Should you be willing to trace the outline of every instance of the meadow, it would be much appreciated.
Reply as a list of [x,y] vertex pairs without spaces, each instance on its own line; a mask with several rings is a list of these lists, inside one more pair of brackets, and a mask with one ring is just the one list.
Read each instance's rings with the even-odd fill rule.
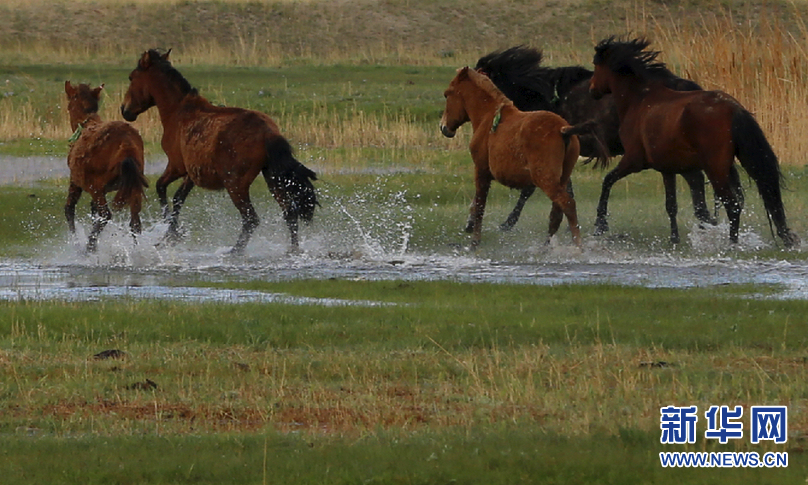
[[[268,292],[300,297],[376,303],[369,306],[268,303],[192,302],[121,297],[82,301],[7,299],[0,301],[0,473],[3,483],[319,483],[803,483],[806,479],[808,301],[778,299],[782,286],[729,284],[676,289],[600,284],[535,285],[482,281],[337,278],[309,279],[277,275],[254,279],[225,264],[214,279],[203,271],[174,275],[176,285]],[[533,2],[494,0],[478,4],[415,0],[340,2],[313,0],[183,2],[170,0],[25,2],[13,0],[0,5],[0,154],[17,157],[66,157],[69,133],[63,88],[64,80],[106,85],[102,118],[117,119],[128,75],[145,47],[171,47],[174,66],[213,103],[261,110],[275,117],[303,163],[318,171],[321,205],[311,226],[302,228],[304,250],[324,261],[377,257],[357,242],[370,235],[393,270],[407,254],[515,261],[577,260],[565,230],[550,249],[542,245],[549,204],[537,193],[513,232],[496,230],[518,195],[499,186],[492,189],[479,252],[469,254],[464,226],[473,183],[467,147],[470,126],[448,141],[438,132],[444,90],[456,70],[491,50],[524,42],[544,48],[548,65],[591,64],[592,44],[606,35],[629,32],[649,35],[673,71],[734,95],[756,114],[781,159],[786,180],[785,205],[793,230],[808,240],[806,149],[808,87],[803,3],[775,2]],[[646,172],[622,180],[612,192],[611,236],[599,241],[590,234],[603,172],[581,164],[573,177],[587,251],[641,262],[648,259],[805,263],[805,250],[785,251],[772,240],[760,199],[746,176],[742,235],[753,241],[734,249],[725,242],[725,225],[703,244],[682,182],[679,191],[683,244],[670,247],[660,175]],[[71,251],[63,216],[66,179],[47,177],[0,186],[0,261],[46,266]],[[660,444],[660,406],[679,405],[787,405],[789,440],[783,445],[734,440],[724,446],[700,436],[695,445]],[[223,194],[195,190],[181,216],[188,235],[178,250],[211,251],[228,244],[239,217]],[[669,469],[659,466],[659,451],[789,452],[788,468]],[[283,253],[284,233],[276,205],[261,182],[252,191],[262,223],[255,238],[271,246],[246,257],[248,265],[297,264]],[[151,112],[134,123],[147,141],[147,159],[161,160],[159,118]],[[152,268],[93,265],[101,285],[110,274],[148,275]],[[159,210],[151,188],[143,217],[150,230],[159,225]],[[86,200],[79,204],[79,222],[90,224]]]

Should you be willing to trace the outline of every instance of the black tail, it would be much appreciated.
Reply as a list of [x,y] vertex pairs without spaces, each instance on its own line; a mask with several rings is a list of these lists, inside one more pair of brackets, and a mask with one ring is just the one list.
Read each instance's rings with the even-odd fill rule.
[[562,128],[561,132],[566,144],[572,135],[578,135],[587,134],[592,135],[596,142],[596,146],[597,156],[595,157],[596,161],[596,166],[601,166],[605,167],[608,163],[609,159],[609,151],[598,135],[598,122],[594,120],[588,120],[588,121],[572,126]]
[[312,181],[317,179],[315,172],[307,168],[294,158],[292,148],[285,138],[278,136],[267,142],[267,160],[262,172],[269,187],[283,209],[284,217],[286,221],[301,219],[308,223],[312,220],[315,208],[319,204]]
[[799,238],[788,228],[781,193],[781,183],[783,179],[780,169],[778,160],[758,123],[751,113],[739,107],[732,118],[732,139],[735,144],[736,156],[745,170],[755,182],[764,203],[768,216],[775,226],[786,247],[790,247],[799,243]]
[[140,169],[136,160],[131,157],[127,157],[119,164],[120,171],[116,181],[114,181],[114,185],[117,189],[116,195],[112,202],[112,208],[118,210],[131,203],[134,196],[141,201],[144,196],[144,188],[149,186],[148,182]]

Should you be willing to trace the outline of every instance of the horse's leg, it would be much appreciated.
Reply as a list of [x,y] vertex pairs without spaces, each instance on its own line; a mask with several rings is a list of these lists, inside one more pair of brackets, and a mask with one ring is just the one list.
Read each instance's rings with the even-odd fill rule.
[[578,222],[576,204],[574,199],[570,194],[571,184],[567,183],[564,187],[559,186],[545,191],[551,199],[553,203],[550,218],[550,229],[548,235],[548,242],[557,231],[560,225],[561,220],[559,212],[563,212],[567,219],[574,243],[580,248],[582,244],[580,233],[580,227]]
[[158,179],[155,184],[156,190],[161,208],[163,219],[168,220],[170,216],[170,211],[168,206],[167,193],[168,185],[182,176],[181,174],[171,171],[167,168],[164,172]]
[[481,229],[483,216],[485,208],[486,202],[492,179],[491,173],[486,169],[478,169],[475,174],[475,196],[471,208],[471,217],[473,224],[471,248],[476,249],[481,241]]
[[742,185],[740,178],[740,175],[735,164],[733,163],[730,168],[730,180],[731,188],[739,205],[742,211],[745,204],[745,198]]
[[68,194],[64,210],[68,225],[69,230],[71,234],[75,234],[75,207],[82,193],[82,189],[77,185],[71,182],[68,190]]
[[710,179],[717,197],[720,199],[726,210],[730,225],[730,232],[729,236],[731,244],[737,244],[739,233],[740,217],[742,209],[741,205],[736,197],[732,188],[731,176],[722,178],[717,176],[711,176]]
[[671,231],[670,240],[673,245],[680,243],[680,237],[678,228],[677,217],[678,208],[676,190],[676,181],[675,174],[669,173],[664,173],[662,174],[665,191],[665,200],[666,210],[669,217]]
[[241,187],[235,188],[227,188],[232,201],[240,213],[242,220],[242,230],[234,246],[230,251],[231,254],[242,254],[250,239],[253,232],[259,223],[259,219],[250,199],[249,186],[245,188]]
[[130,231],[136,243],[137,243],[136,235],[141,234],[142,230],[142,224],[141,219],[139,214],[142,208],[139,200],[136,201],[130,200]]
[[[505,231],[511,230],[518,221],[527,200],[532,196],[535,191],[536,187],[530,186],[521,190],[519,198],[514,208],[507,218],[505,222],[500,225],[500,230]],[[467,228],[467,232],[471,232],[471,218]]]
[[102,194],[97,196],[93,199],[97,212],[93,222],[93,228],[90,234],[87,249],[88,252],[95,252],[97,249],[97,243],[99,235],[111,218],[111,213],[106,200],[105,196]]
[[173,207],[169,222],[169,227],[164,239],[169,242],[173,243],[178,241],[180,238],[178,217],[181,209],[188,195],[194,186],[194,182],[188,177],[186,177],[174,195],[172,203]]
[[549,217],[549,222],[548,235],[545,244],[549,244],[551,240],[553,235],[557,232],[563,219],[564,215],[562,207],[553,201]]
[[687,172],[681,174],[689,186],[691,192],[691,196],[695,217],[702,223],[714,225],[718,224],[716,218],[712,216],[707,208],[706,203],[705,182],[704,173],[700,170],[696,170]]
[[624,155],[617,167],[608,173],[604,178],[602,185],[602,189],[597,210],[597,215],[595,225],[595,235],[601,235],[609,230],[608,223],[606,218],[608,213],[608,201],[611,189],[614,184],[621,179],[630,174],[636,172],[636,169],[629,168],[633,165],[629,161],[628,156]]

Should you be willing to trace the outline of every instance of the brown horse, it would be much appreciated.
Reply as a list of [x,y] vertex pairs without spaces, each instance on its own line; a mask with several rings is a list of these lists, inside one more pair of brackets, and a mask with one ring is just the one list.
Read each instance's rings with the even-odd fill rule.
[[475,167],[475,179],[476,193],[470,210],[473,223],[472,247],[478,246],[481,238],[481,227],[487,196],[492,180],[496,180],[507,187],[521,189],[531,186],[540,187],[552,201],[548,240],[556,233],[564,216],[566,216],[576,245],[580,247],[581,241],[575,202],[566,189],[579,155],[578,127],[572,127],[561,117],[548,111],[522,112],[496,88],[488,77],[464,66],[460,69],[445,92],[446,106],[440,122],[441,131],[445,137],[453,137],[460,126],[470,120],[473,129],[470,150]]
[[[250,199],[249,188],[259,173],[263,174],[270,191],[280,206],[291,237],[292,250],[298,250],[298,220],[302,219],[307,222],[312,219],[317,200],[313,182],[317,175],[294,158],[290,144],[281,134],[275,122],[265,114],[247,109],[214,106],[197,92],[168,60],[170,50],[164,54],[150,49],[142,55],[137,66],[129,76],[130,84],[121,108],[124,119],[131,121],[153,106],[157,107],[164,131],[161,144],[168,157],[168,166],[155,184],[164,215],[169,218],[169,228],[166,238],[170,241],[178,239],[178,218],[181,207],[192,188],[197,185],[210,190],[226,190],[242,217],[242,230],[231,252],[242,253],[259,221]],[[185,178],[173,198],[173,209],[169,217],[167,195],[167,185],[180,178]]]
[[94,252],[97,248],[98,236],[111,217],[105,194],[117,190],[111,208],[118,210],[128,205],[131,211],[130,228],[133,235],[141,232],[140,213],[144,196],[143,188],[149,185],[143,174],[144,167],[143,142],[137,130],[127,123],[119,121],[103,122],[98,114],[100,96],[103,86],[92,89],[86,83],[74,86],[67,80],[65,86],[71,127],[74,131],[68,157],[68,166],[70,170],[70,184],[65,210],[65,214],[70,232],[75,234],[75,207],[83,191],[87,191],[92,198],[92,209],[94,220],[87,247],[88,252]]
[[742,202],[733,173],[734,158],[738,158],[741,165],[755,182],[769,217],[786,247],[799,245],[799,237],[788,228],[781,196],[781,174],[777,158],[756,120],[738,101],[722,91],[702,91],[680,92],[669,89],[660,80],[659,73],[666,71],[665,64],[656,61],[659,52],[645,50],[651,43],[644,39],[621,41],[612,37],[600,42],[595,48],[594,73],[590,83],[590,92],[596,98],[612,92],[620,121],[620,137],[626,152],[617,167],[604,178],[595,226],[601,231],[609,229],[606,219],[609,191],[615,182],[629,174],[651,168],[668,175],[703,169],[726,210],[730,223],[730,241],[737,244]]

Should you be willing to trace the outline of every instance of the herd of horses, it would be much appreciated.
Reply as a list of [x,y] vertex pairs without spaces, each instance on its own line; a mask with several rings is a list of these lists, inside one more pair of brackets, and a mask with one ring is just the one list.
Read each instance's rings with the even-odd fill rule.
[[[607,205],[611,187],[624,176],[650,168],[662,173],[673,244],[679,242],[675,175],[682,175],[690,187],[695,214],[700,223],[717,224],[705,201],[705,174],[730,221],[729,241],[737,243],[744,198],[735,158],[756,184],[769,219],[785,247],[799,246],[800,239],[788,228],[781,192],[782,177],[777,158],[754,117],[736,100],[722,91],[705,91],[694,82],[677,77],[660,61],[647,40],[608,38],[595,45],[594,71],[578,66],[555,68],[542,67],[542,52],[522,45],[482,56],[474,68],[460,68],[444,94],[447,102],[439,125],[444,136],[451,137],[461,125],[470,121],[473,132],[469,147],[474,165],[476,190],[466,229],[472,233],[472,248],[479,244],[487,195],[492,181],[521,190],[520,200],[501,228],[510,229],[517,221],[526,201],[538,186],[552,202],[547,240],[553,236],[566,216],[576,246],[582,245],[571,179],[572,170],[581,155],[605,167],[610,157],[623,154],[616,167],[605,176],[597,211],[595,234],[608,232]],[[270,117],[257,111],[211,105],[168,61],[170,51],[146,50],[131,73],[121,109],[122,117],[129,122],[156,105],[163,128],[161,145],[169,160],[155,186],[168,227],[164,241],[175,242],[179,237],[179,213],[193,186],[226,191],[241,215],[242,230],[231,252],[242,253],[259,221],[248,190],[260,172],[281,209],[290,234],[291,250],[298,250],[299,220],[310,221],[318,204],[314,172],[295,159],[291,146]],[[102,122],[97,112],[101,88],[65,83],[71,126],[75,130],[68,159],[71,175],[65,212],[71,232],[75,232],[75,206],[83,190],[91,194],[94,222],[86,249],[95,251],[99,234],[111,216],[105,194],[117,190],[111,208],[131,208],[130,230],[134,236],[142,230],[139,215],[147,181],[143,174],[143,142],[134,127],[121,121]],[[183,179],[169,206],[166,187],[178,178]]]

